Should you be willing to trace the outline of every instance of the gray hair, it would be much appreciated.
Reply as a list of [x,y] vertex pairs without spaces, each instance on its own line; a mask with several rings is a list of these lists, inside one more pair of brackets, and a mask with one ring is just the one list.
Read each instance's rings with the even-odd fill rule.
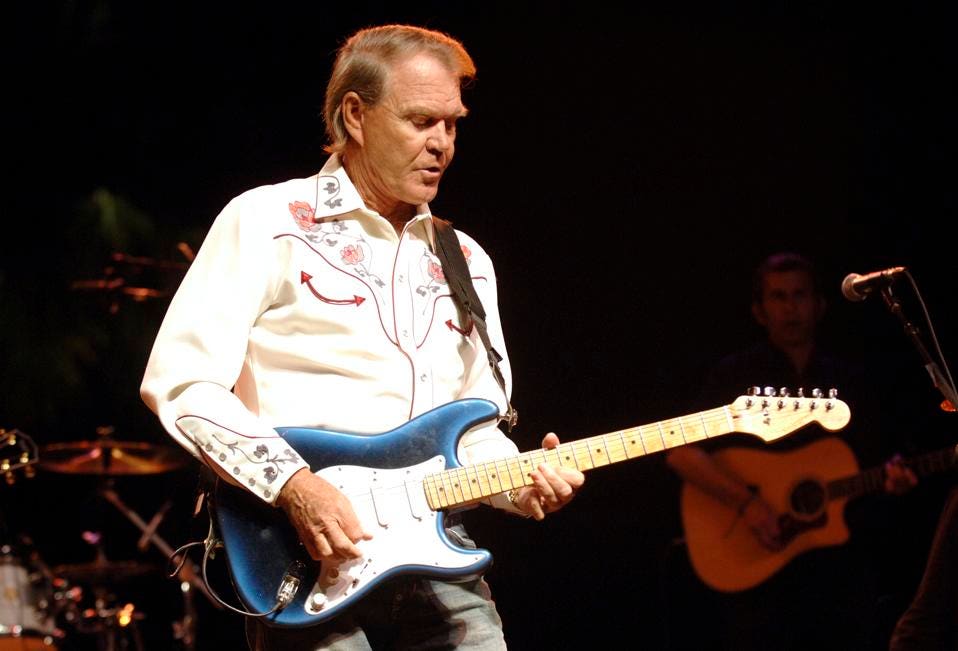
[[367,105],[373,106],[381,100],[387,76],[391,66],[416,54],[425,53],[432,55],[450,70],[458,75],[462,87],[474,79],[476,70],[473,60],[459,41],[445,33],[409,25],[385,25],[359,30],[339,48],[326,91],[323,114],[328,142],[325,149],[330,153],[343,151],[348,138],[341,110],[343,97],[350,91],[356,92]]

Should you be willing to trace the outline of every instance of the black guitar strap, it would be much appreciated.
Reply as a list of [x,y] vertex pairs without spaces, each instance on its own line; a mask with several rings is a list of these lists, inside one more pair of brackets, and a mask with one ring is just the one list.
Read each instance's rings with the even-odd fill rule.
[[507,409],[505,417],[507,431],[511,432],[517,421],[517,413],[512,405],[506,390],[505,381],[498,363],[504,358],[492,346],[486,327],[486,313],[476,292],[459,240],[451,223],[433,215],[432,219],[436,234],[437,253],[446,279],[459,308],[473,324],[486,349],[488,361],[494,377],[502,389],[506,399]]

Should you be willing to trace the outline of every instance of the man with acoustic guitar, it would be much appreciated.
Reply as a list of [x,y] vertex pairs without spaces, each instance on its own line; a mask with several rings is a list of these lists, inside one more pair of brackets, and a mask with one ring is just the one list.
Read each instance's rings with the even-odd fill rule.
[[[826,440],[821,430],[811,426],[772,449],[789,450],[806,466],[787,478],[771,461],[774,452],[757,453],[750,449],[688,446],[669,451],[667,461],[685,483],[682,508],[688,505],[687,494],[693,491],[706,518],[718,523],[714,543],[692,558],[695,570],[708,585],[727,594],[713,594],[721,603],[727,649],[751,649],[868,648],[875,629],[865,584],[870,578],[861,560],[848,550],[820,550],[801,557],[773,578],[768,577],[787,563],[789,552],[813,546],[795,547],[796,532],[822,527],[826,513],[819,521],[803,523],[782,512],[789,504],[773,504],[769,489],[774,485],[790,489],[820,461],[809,441]],[[854,426],[838,440],[828,439],[840,453],[848,448],[840,441],[848,441],[860,458],[874,452],[876,433],[867,426],[868,410],[863,408],[862,377],[851,364],[825,353],[817,343],[815,334],[827,307],[810,261],[794,253],[778,253],[767,258],[754,273],[752,315],[768,337],[751,348],[726,358],[709,375],[703,393],[703,402],[741,391],[742,385],[759,381],[779,392],[781,388],[812,390],[836,388],[855,410]],[[915,474],[894,455],[884,466],[884,489],[890,493],[904,492],[917,482]],[[715,546],[732,544],[733,540],[744,541],[743,549],[731,551],[718,569],[727,576],[713,581],[703,575],[703,565],[721,557]],[[684,511],[685,538],[692,556],[696,519]],[[728,559],[742,559],[740,571]],[[798,490],[785,500],[804,498]],[[764,488],[758,478],[769,477],[769,485]]]
[[[317,175],[253,189],[232,200],[215,221],[171,305],[158,334],[142,385],[142,396],[176,440],[249,499],[237,508],[238,515],[275,507],[285,515],[305,549],[324,568],[318,579],[298,563],[284,564],[264,590],[268,601],[263,612],[249,613],[248,635],[255,649],[449,648],[504,649],[504,635],[487,585],[477,573],[436,570],[430,557],[411,564],[439,578],[387,571],[388,583],[367,583],[374,565],[403,545],[386,546],[364,560],[364,545],[375,543],[370,524],[357,516],[358,503],[366,499],[381,537],[403,525],[440,541],[438,552],[462,559],[473,545],[454,516],[439,520],[400,476],[389,493],[374,489],[381,477],[397,473],[398,460],[441,434],[441,428],[385,437],[420,416],[431,426],[475,409],[486,416],[462,421],[462,438],[446,454],[469,464],[516,455],[516,447],[497,426],[498,415],[509,416],[510,371],[497,309],[495,272],[483,248],[463,233],[452,234],[452,252],[442,244],[451,230],[431,215],[428,205],[454,155],[457,124],[466,114],[460,89],[474,77],[475,66],[461,43],[445,34],[412,26],[390,25],[359,30],[340,47],[326,91],[324,115],[331,156]],[[577,469],[540,463],[512,477],[462,475],[462,484],[431,486],[430,497],[441,506],[464,495],[511,512],[540,519],[568,503],[585,479]],[[362,462],[370,490],[349,495],[339,477],[359,472],[355,464],[339,465],[320,476],[301,445],[279,435],[281,427],[322,427],[338,433],[319,453],[324,459],[341,447]],[[254,560],[232,578],[240,585],[282,553],[274,527],[262,527],[247,544]],[[375,459],[363,452],[366,438],[389,444],[396,458]],[[352,605],[333,618],[322,617],[340,597]],[[441,411],[455,401],[479,398],[458,410]],[[552,450],[560,443],[550,432],[542,447]],[[359,590],[360,602],[350,603],[355,585],[378,587]],[[465,272],[454,277],[450,265],[457,262]],[[289,615],[290,626],[269,626]]]

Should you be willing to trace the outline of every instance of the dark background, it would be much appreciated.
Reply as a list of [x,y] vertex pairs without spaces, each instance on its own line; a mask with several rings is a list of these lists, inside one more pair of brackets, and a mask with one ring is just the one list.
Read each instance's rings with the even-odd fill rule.
[[[703,374],[717,359],[760,335],[749,316],[750,272],[769,252],[799,250],[819,263],[829,303],[825,343],[866,367],[902,451],[910,454],[955,442],[954,418],[938,412],[939,398],[902,328],[877,299],[850,305],[838,292],[844,274],[905,264],[915,277],[947,354],[955,347],[954,279],[954,52],[946,12],[917,5],[892,11],[837,9],[825,2],[707,6],[687,2],[624,12],[564,3],[418,3],[413,10],[376,2],[348,8],[266,2],[253,7],[103,2],[50,2],[13,21],[7,41],[8,200],[0,268],[0,427],[18,428],[44,444],[94,439],[98,425],[113,425],[117,439],[167,444],[165,434],[137,397],[138,382],[168,298],[134,302],[124,294],[70,289],[75,280],[123,277],[127,284],[170,291],[180,276],[151,267],[109,266],[113,251],[183,263],[177,242],[196,248],[216,213],[231,197],[253,186],[313,174],[324,161],[320,105],[334,51],[342,38],[363,25],[406,21],[447,31],[463,40],[478,65],[478,81],[464,98],[471,111],[460,132],[456,159],[432,208],[483,243],[498,266],[501,311],[514,370],[519,449],[534,448],[546,430],[569,440],[687,413]],[[489,576],[513,648],[607,646],[626,640],[651,648],[667,647],[678,608],[664,585],[681,585],[669,544],[678,534],[676,483],[658,457],[591,472],[587,488],[567,510],[539,525],[480,511],[469,514],[473,535],[497,557]],[[103,479],[38,471],[38,477],[2,489],[8,532],[31,534],[44,560],[53,565],[93,559],[80,531],[102,531],[110,558],[163,564],[157,550],[136,551],[138,530],[96,495]],[[883,606],[889,626],[914,592],[943,495],[952,478],[930,480],[889,509]],[[203,531],[202,522],[191,522],[193,467],[161,475],[118,479],[118,493],[147,520],[169,498],[173,505],[159,533],[175,547]],[[152,648],[176,648],[167,631],[180,606],[175,586],[155,574],[113,587],[119,599],[136,601]],[[240,618],[214,610],[200,598],[199,648],[241,647]],[[928,334],[915,294],[900,282],[907,315]],[[694,610],[680,618],[685,629],[697,627]]]

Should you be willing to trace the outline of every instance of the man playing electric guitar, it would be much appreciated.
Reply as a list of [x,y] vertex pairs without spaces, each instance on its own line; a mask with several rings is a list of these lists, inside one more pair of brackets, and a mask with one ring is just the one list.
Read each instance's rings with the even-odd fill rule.
[[[243,488],[257,505],[281,508],[311,557],[323,563],[325,578],[335,579],[335,567],[360,558],[359,543],[371,539],[335,479],[317,476],[294,446],[277,434],[276,427],[321,427],[353,433],[385,432],[449,402],[480,397],[499,407],[464,435],[453,454],[464,464],[516,455],[516,447],[497,426],[497,414],[509,415],[510,371],[497,308],[496,276],[490,259],[477,242],[460,232],[455,248],[482,304],[457,302],[449,268],[437,256],[442,239],[428,207],[454,154],[457,124],[467,114],[459,90],[474,76],[475,66],[462,44],[445,34],[415,27],[393,25],[360,30],[341,46],[326,91],[324,116],[331,155],[317,175],[253,189],[232,200],[218,216],[175,297],[158,334],[142,385],[142,396],[174,438],[225,480]],[[259,649],[297,649],[424,646],[493,649],[505,647],[500,620],[486,584],[478,575],[440,581],[405,575],[324,624],[292,630],[263,626],[264,617],[249,617],[252,645]],[[566,505],[585,480],[580,471],[543,462],[523,473],[529,480],[482,501],[507,511],[540,519]],[[465,530],[449,517],[450,538],[466,543]],[[292,567],[279,590],[293,592],[297,571]],[[559,439],[548,433],[542,447],[555,449]],[[315,594],[307,607],[320,610],[325,606]],[[258,540],[259,551],[268,557],[270,542]],[[305,79],[292,93],[313,87],[313,80]],[[397,455],[410,452],[397,440]],[[292,595],[278,598],[277,609]]]
[[[824,352],[816,343],[816,331],[826,309],[813,265],[797,254],[783,253],[770,256],[756,271],[753,282],[752,313],[756,322],[765,330],[768,338],[749,349],[725,359],[708,376],[702,395],[703,403],[741,390],[741,384],[759,381],[772,388],[838,388],[838,395],[852,405],[855,415],[849,433],[843,435],[864,463],[881,456],[877,424],[872,422],[861,373],[853,366]],[[876,631],[874,596],[868,586],[874,581],[863,556],[850,552],[818,551],[802,557],[766,584],[745,592],[719,597],[727,648],[748,649],[870,648]],[[768,502],[762,492],[728,467],[721,466],[703,447],[690,446],[670,451],[667,461],[683,481],[690,483],[728,508],[736,517],[729,527],[746,527],[765,549],[778,551],[786,544],[779,526],[781,513]],[[900,493],[916,484],[915,475],[893,456],[885,465],[886,491]],[[822,435],[813,425],[784,442],[787,449],[802,446]]]

